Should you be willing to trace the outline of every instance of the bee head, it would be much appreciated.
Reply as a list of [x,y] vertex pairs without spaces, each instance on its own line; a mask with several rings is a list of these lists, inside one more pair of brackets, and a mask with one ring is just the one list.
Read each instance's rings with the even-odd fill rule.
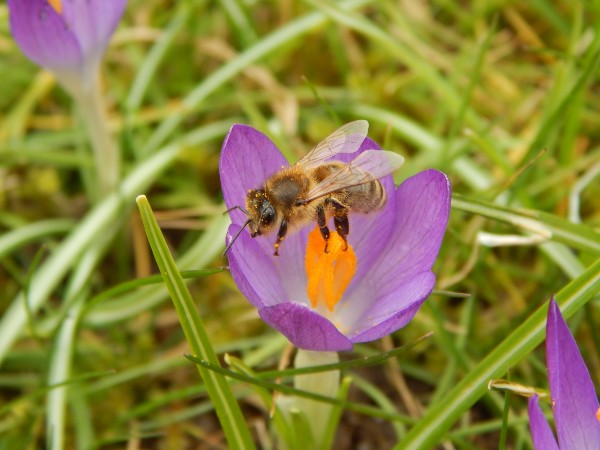
[[246,200],[246,205],[248,213],[248,223],[250,230],[251,237],[255,237],[260,235],[267,234],[274,228],[277,220],[277,215],[275,209],[269,200],[264,189],[259,189],[257,190],[249,190]]

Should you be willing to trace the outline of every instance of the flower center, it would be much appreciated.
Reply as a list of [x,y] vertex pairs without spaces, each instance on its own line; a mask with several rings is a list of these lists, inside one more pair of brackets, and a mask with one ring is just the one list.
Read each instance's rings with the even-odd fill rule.
[[323,302],[331,313],[334,309],[335,305],[339,302],[352,279],[356,271],[357,259],[351,245],[345,250],[345,244],[339,233],[331,231],[327,246],[327,253],[325,253],[325,242],[317,226],[309,235],[307,245],[305,259],[305,267],[308,279],[307,288],[307,294],[314,309]]
[[62,4],[61,0],[47,0],[51,7],[60,15],[62,12]]

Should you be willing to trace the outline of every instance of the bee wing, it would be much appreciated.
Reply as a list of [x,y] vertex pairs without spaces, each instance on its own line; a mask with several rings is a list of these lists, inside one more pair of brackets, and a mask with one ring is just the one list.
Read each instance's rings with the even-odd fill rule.
[[363,184],[376,180],[394,172],[403,164],[404,158],[397,154],[389,151],[379,150],[368,150],[359,155],[351,162],[316,185],[307,193],[306,198],[302,200],[302,203],[307,203],[329,194],[346,188]]
[[339,153],[353,153],[358,149],[367,136],[369,124],[366,120],[357,120],[344,125],[328,136],[295,164],[306,167],[312,167],[317,165]]

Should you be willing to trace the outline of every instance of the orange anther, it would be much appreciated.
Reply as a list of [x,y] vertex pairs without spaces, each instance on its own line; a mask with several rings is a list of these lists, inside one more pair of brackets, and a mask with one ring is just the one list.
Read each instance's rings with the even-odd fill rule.
[[51,7],[59,14],[63,13],[62,12],[62,1],[60,0],[47,0]]
[[325,253],[325,242],[320,233],[319,229],[315,228],[309,235],[305,258],[305,266],[308,280],[307,287],[307,294],[311,302],[312,307],[315,308],[323,301],[329,311],[333,311],[335,306],[341,299],[356,272],[357,258],[351,246],[346,249],[344,241],[337,232],[331,232],[327,247],[327,253]]

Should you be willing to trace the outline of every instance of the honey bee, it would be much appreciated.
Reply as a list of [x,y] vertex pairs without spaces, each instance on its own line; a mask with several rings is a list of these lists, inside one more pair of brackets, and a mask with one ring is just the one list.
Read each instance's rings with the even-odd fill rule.
[[241,209],[248,217],[242,228],[227,246],[226,252],[244,229],[248,227],[251,237],[266,235],[278,230],[274,246],[274,256],[279,256],[279,247],[287,234],[315,220],[325,241],[325,253],[330,233],[327,222],[332,217],[335,229],[342,238],[347,250],[347,237],[350,232],[348,214],[353,213],[367,214],[381,209],[387,201],[386,191],[378,179],[395,171],[403,162],[403,157],[395,153],[382,150],[368,150],[361,153],[353,160],[347,163],[330,159],[341,153],[352,153],[358,150],[367,135],[369,123],[365,120],[359,120],[344,125],[331,134],[293,165],[278,172],[267,179],[262,186],[248,190],[245,208],[236,205],[233,209]]

